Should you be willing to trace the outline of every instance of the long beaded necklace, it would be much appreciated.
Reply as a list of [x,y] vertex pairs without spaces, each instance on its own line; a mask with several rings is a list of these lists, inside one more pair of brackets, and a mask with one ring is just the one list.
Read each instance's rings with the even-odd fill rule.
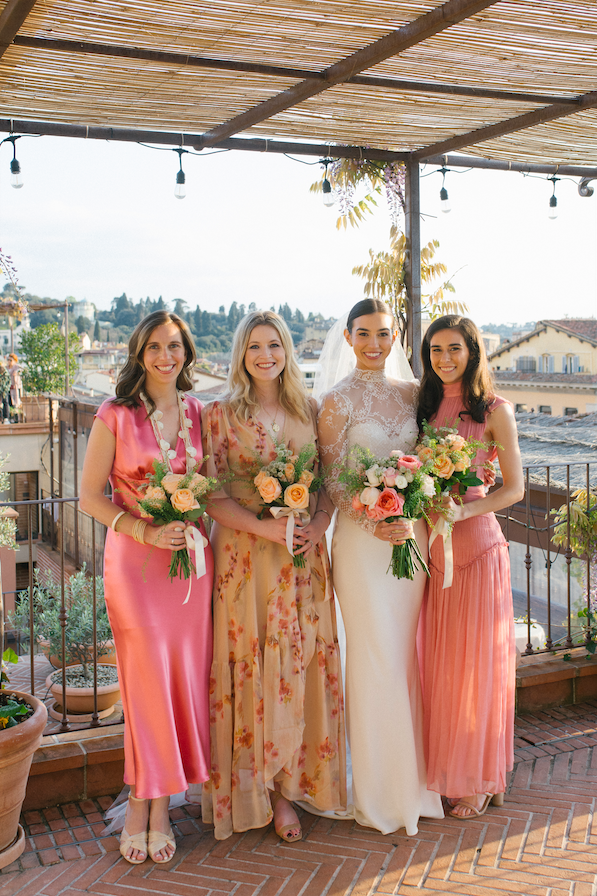
[[[157,409],[152,412],[146,395],[142,391],[139,396],[143,403],[151,423],[155,438],[162,455],[163,460],[170,472],[173,472],[171,462],[176,456],[176,450],[171,448],[169,442],[161,437],[164,426],[162,421],[163,413]],[[177,400],[179,409],[180,429],[177,435],[184,441],[186,456],[186,474],[190,473],[194,469],[197,449],[192,445],[189,430],[193,425],[192,421],[186,417],[187,404],[184,400],[184,393],[177,390]]]

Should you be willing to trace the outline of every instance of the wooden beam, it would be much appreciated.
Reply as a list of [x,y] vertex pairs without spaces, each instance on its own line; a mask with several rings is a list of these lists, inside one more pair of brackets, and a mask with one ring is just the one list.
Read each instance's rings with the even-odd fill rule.
[[0,16],[0,59],[11,44],[35,4],[36,0],[8,0]]
[[494,4],[500,0],[450,0],[442,5],[327,68],[323,73],[324,82],[305,80],[203,134],[202,145],[206,147],[219,144],[222,140],[276,115],[331,87],[344,82],[349,78],[411,47]]
[[480,128],[473,131],[444,140],[413,152],[413,157],[422,162],[433,156],[446,154],[455,150],[461,149],[541,124],[571,115],[597,106],[597,90],[578,97],[577,105],[573,108],[566,104],[557,103],[498,123]]
[[[48,51],[96,55],[164,63],[182,67],[221,70],[303,80],[325,81],[325,72],[232,60],[219,59],[132,47],[17,35],[12,43],[17,46]],[[525,102],[541,105],[552,104],[556,102],[575,105],[579,102],[576,96],[564,97],[524,92],[508,91],[472,86],[468,87],[459,85],[363,75],[356,75],[346,79],[344,83],[395,91],[494,99],[509,102]]]

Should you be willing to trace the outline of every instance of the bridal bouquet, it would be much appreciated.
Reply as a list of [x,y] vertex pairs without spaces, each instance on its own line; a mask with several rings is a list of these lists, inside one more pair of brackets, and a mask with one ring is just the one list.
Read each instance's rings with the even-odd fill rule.
[[304,525],[309,522],[309,496],[320,488],[323,481],[323,475],[316,476],[314,470],[318,457],[315,445],[310,443],[302,447],[297,455],[291,449],[281,444],[275,443],[276,457],[266,465],[260,467],[253,479],[254,484],[263,502],[258,518],[262,519],[267,510],[276,518],[287,517],[286,546],[293,559],[293,566],[304,568],[306,564],[302,554],[294,556],[293,543],[294,524],[297,518]]
[[[406,455],[399,451],[391,451],[389,458],[376,458],[371,451],[356,445],[350,453],[356,462],[356,466],[344,464],[338,475],[339,480],[345,484],[352,497],[352,507],[370,520],[390,522],[403,519],[414,521],[426,515],[425,510],[436,493],[434,479],[428,474],[432,464],[425,463],[414,455]],[[428,576],[429,572],[413,534],[403,545],[394,545],[389,569],[395,577],[413,580],[416,569],[424,569]]]
[[[204,512],[208,495],[222,485],[218,479],[201,475],[198,471],[207,458],[202,458],[201,463],[196,464],[194,468],[185,474],[174,474],[164,462],[156,459],[153,463],[153,473],[148,474],[148,483],[142,486],[145,495],[137,502],[143,517],[152,519],[156,525],[162,526],[176,520],[196,522]],[[191,574],[197,572],[189,553],[189,538],[186,547],[172,553],[169,576],[172,581],[176,576],[187,579]],[[198,533],[199,538],[203,537]]]
[[483,481],[470,469],[472,461],[479,450],[488,449],[488,444],[475,440],[465,440],[454,427],[443,427],[436,429],[423,420],[422,428],[423,434],[415,449],[418,459],[425,465],[434,482],[436,496],[457,490],[460,496],[464,495],[469,487],[483,485]]

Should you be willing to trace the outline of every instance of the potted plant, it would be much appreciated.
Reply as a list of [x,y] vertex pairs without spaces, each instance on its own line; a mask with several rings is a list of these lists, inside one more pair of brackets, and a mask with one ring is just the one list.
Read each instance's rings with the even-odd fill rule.
[[47,719],[47,709],[39,699],[28,694],[4,688],[8,681],[7,664],[18,662],[18,656],[9,648],[3,653],[0,679],[0,868],[6,867],[21,855],[25,847],[25,836],[19,820],[33,755],[40,744]]
[[[93,582],[86,574],[85,564],[82,569],[70,576],[65,583],[65,604],[67,616],[64,632],[66,656],[66,710],[70,713],[88,713],[94,710],[93,684],[94,670]],[[62,662],[61,586],[54,578],[51,570],[41,576],[36,572],[32,596],[34,621],[31,636],[33,642],[41,645],[52,663],[59,668],[48,677],[46,682],[59,706],[63,703]],[[113,640],[103,593],[103,580],[99,575],[96,579],[96,628],[97,660],[105,658],[109,661],[98,663],[98,710],[102,716],[108,715],[120,697],[115,661]],[[22,593],[18,607],[9,617],[9,624],[21,633],[29,633],[29,606],[30,594],[28,589]],[[53,717],[61,718],[60,709],[49,711]]]

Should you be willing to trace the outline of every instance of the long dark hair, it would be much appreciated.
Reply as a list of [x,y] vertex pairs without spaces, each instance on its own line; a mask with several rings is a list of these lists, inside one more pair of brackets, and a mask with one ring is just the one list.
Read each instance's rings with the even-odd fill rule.
[[395,319],[392,310],[388,304],[381,299],[367,298],[360,301],[353,306],[348,315],[347,324],[348,331],[351,332],[355,321],[359,317],[375,313],[381,313],[389,315],[392,319],[394,327],[395,325]]
[[421,346],[421,355],[423,366],[417,420],[420,426],[423,420],[431,420],[437,412],[443,397],[443,383],[432,367],[430,355],[430,343],[434,335],[442,330],[456,329],[462,335],[470,355],[462,380],[462,391],[465,410],[475,422],[482,423],[488,408],[495,396],[491,374],[489,369],[483,340],[477,326],[470,319],[456,315],[446,315],[433,321],[426,333]]
[[[143,363],[144,351],[153,331],[159,326],[173,322],[180,331],[185,351],[185,362],[177,378],[176,387],[182,391],[190,391],[193,387],[191,372],[196,360],[196,352],[191,333],[186,323],[176,314],[163,310],[158,310],[148,315],[137,325],[130,338],[128,358],[118,377],[114,404],[132,407],[139,405],[139,394],[144,388],[146,373]],[[147,396],[151,409],[154,409],[151,397]]]

